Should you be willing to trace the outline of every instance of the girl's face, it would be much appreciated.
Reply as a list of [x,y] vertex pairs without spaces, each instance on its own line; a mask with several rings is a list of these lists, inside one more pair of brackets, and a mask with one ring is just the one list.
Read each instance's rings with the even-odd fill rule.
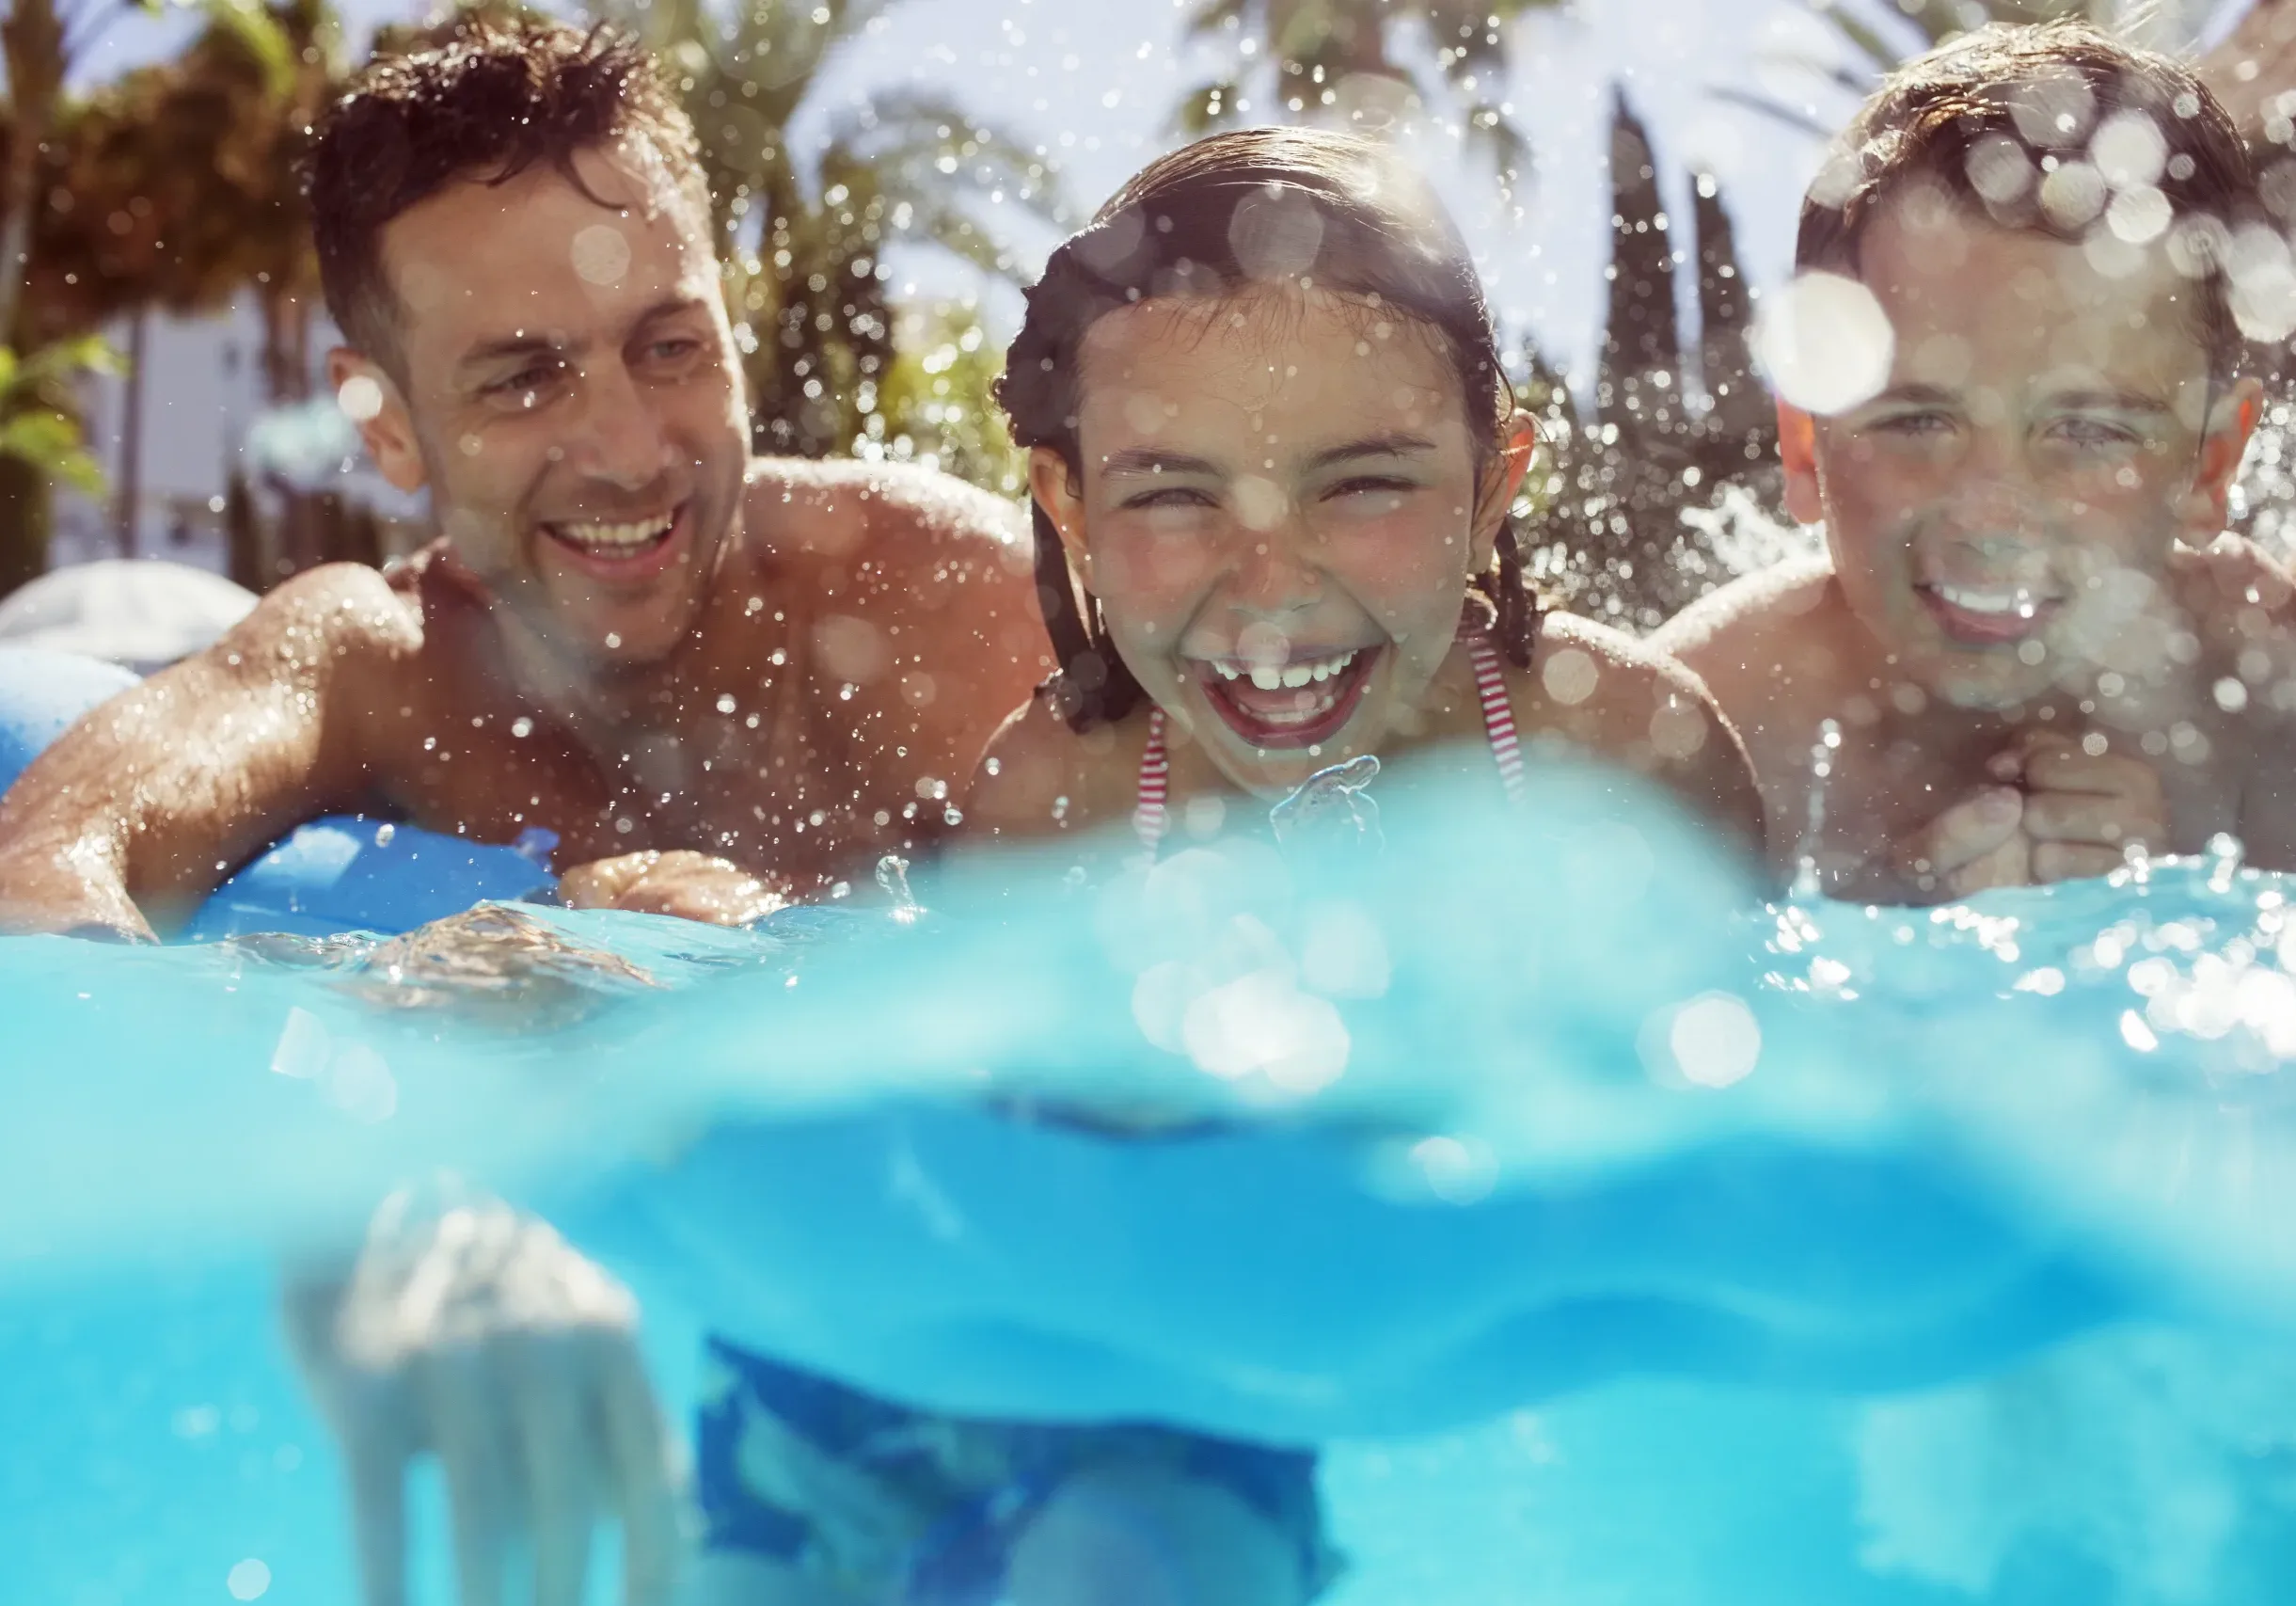
[[1228,297],[1152,298],[1100,317],[1083,342],[1078,423],[1081,485],[1056,452],[1041,447],[1032,455],[1032,485],[1101,607],[1110,641],[1142,686],[1241,788],[1279,795],[1320,769],[1377,749],[1413,715],[1453,643],[1469,574],[1483,568],[1532,441],[1526,424],[1501,455],[1477,450],[1459,374],[1434,332],[1359,298],[1285,285]]

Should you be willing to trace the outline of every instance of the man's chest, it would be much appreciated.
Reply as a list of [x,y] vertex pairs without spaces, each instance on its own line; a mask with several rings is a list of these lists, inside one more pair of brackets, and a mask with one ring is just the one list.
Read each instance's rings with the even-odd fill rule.
[[913,727],[865,696],[780,695],[764,686],[750,704],[729,692],[687,717],[632,725],[583,740],[536,712],[439,710],[401,732],[373,776],[382,799],[430,828],[503,842],[537,827],[558,836],[560,867],[645,850],[689,850],[712,853],[807,888],[873,851],[893,851],[912,840],[922,822],[936,824],[963,778],[926,773],[949,767],[939,755],[920,751]]

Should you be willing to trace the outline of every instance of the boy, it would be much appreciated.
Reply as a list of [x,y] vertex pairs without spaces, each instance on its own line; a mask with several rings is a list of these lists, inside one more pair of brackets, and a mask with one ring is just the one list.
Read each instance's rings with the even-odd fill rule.
[[1813,319],[1796,332],[1826,379],[1840,380],[1845,332],[1871,330],[1873,381],[1812,411],[1787,374],[1779,410],[1789,510],[1827,529],[1826,556],[1740,580],[1684,612],[1656,640],[1699,673],[1745,736],[1763,792],[1770,855],[1781,871],[1807,856],[1831,897],[1924,903],[2111,871],[2130,849],[2187,853],[2229,832],[2257,865],[2296,868],[2296,756],[2287,581],[2248,546],[2215,539],[2259,405],[2259,383],[2235,372],[2244,336],[2286,337],[2288,246],[2260,203],[2247,153],[2225,114],[2190,72],[2080,25],[1985,29],[1905,67],[1861,108],[1803,204],[1796,259],[1803,282],[1781,302],[1851,307],[1822,343]]

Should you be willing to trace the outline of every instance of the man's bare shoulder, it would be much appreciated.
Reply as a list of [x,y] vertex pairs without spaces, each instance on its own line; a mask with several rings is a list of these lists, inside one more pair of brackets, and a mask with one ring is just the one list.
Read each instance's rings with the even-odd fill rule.
[[302,572],[273,589],[233,629],[190,661],[234,678],[284,675],[299,680],[352,661],[364,669],[384,661],[403,661],[420,655],[426,639],[424,609],[416,596],[375,569],[356,564],[334,564]]
[[1019,577],[1031,567],[1026,522],[1020,506],[949,475],[910,464],[837,460],[758,459],[752,465],[747,496],[748,523],[776,556],[794,562],[809,557],[832,560],[863,557],[892,564],[963,562],[989,564]]

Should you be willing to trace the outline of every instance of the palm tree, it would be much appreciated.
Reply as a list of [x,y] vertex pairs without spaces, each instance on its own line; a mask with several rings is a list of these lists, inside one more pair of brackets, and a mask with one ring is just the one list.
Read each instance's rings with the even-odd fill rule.
[[871,449],[870,418],[879,412],[895,352],[895,311],[888,298],[885,247],[900,238],[935,243],[993,276],[1018,277],[1017,261],[984,216],[982,200],[1057,222],[1063,212],[1051,168],[1036,151],[939,97],[908,90],[878,95],[867,107],[835,123],[810,166],[784,137],[836,51],[894,8],[898,0],[828,0],[811,5],[761,0],[722,20],[700,0],[599,0],[599,13],[631,27],[675,73],[701,141],[703,165],[728,239],[728,294],[744,348],[760,447],[808,456]]
[[[1880,27],[1839,0],[1810,0],[1811,9],[1825,20],[1848,48],[1854,60],[1845,65],[1794,52],[1779,56],[1778,65],[1809,72],[1855,102],[1862,101],[1885,76],[1914,56],[1987,23],[2031,24],[2081,15],[2110,25],[2116,11],[2113,0],[1903,0],[1894,8],[1903,23],[1897,27]],[[1713,91],[1718,99],[1747,107],[1821,140],[1830,138],[1838,127],[1806,107],[1790,104],[1768,94],[1723,85]]]
[[[1189,39],[1231,39],[1238,60],[1230,71],[1187,93],[1175,113],[1176,127],[1193,136],[1254,113],[1383,127],[1406,119],[1414,108],[1449,101],[1463,106],[1463,129],[1470,143],[1491,155],[1503,181],[1512,183],[1528,168],[1528,146],[1497,93],[1506,67],[1504,27],[1531,10],[1555,8],[1561,0],[1196,0],[1185,23]],[[1415,24],[1424,29],[1434,55],[1440,82],[1432,84],[1392,54],[1392,26]]]
[[[0,345],[0,596],[45,571],[47,489],[61,482],[94,499],[103,492],[103,474],[87,447],[77,409],[76,382],[84,374],[117,371],[117,356],[105,342],[93,336],[55,342],[21,359],[13,350]],[[6,539],[9,531],[19,532],[19,539]],[[37,532],[38,541],[23,537]]]

